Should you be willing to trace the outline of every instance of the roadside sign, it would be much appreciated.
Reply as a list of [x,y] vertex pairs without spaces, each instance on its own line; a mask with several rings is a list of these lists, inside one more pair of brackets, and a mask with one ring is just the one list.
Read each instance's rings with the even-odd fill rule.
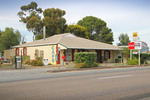
[[142,43],[140,42],[135,42],[135,49],[142,49]]
[[142,45],[141,42],[129,42],[128,47],[130,50],[136,49],[137,50],[142,49]]
[[138,42],[138,33],[136,32],[134,33],[133,34],[133,40],[134,42]]
[[138,35],[136,31],[134,34],[133,32],[133,37],[137,37]]
[[133,52],[133,54],[138,54],[138,52]]
[[46,67],[48,64],[48,59],[43,59],[43,62]]
[[135,49],[135,42],[129,42],[128,45],[128,47],[130,50]]

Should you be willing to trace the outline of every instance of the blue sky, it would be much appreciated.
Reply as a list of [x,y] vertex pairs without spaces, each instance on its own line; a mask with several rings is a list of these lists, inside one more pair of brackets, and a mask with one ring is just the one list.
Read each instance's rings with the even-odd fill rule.
[[[75,24],[84,17],[87,16],[94,16],[99,18],[105,21],[106,22],[108,27],[111,28],[114,35],[114,44],[119,43],[118,38],[119,34],[123,33],[127,33],[130,37],[131,41],[132,39],[132,33],[134,32],[138,32],[139,37],[141,41],[145,41],[150,47],[150,38],[149,40],[150,34],[150,0],[34,0],[38,5],[40,7],[44,10],[44,9],[53,7],[62,9],[66,11],[66,15],[64,16],[67,20],[67,24]],[[7,27],[11,27],[15,29],[19,30],[22,35],[25,36],[27,42],[28,42],[32,41],[32,33],[27,31],[26,27],[23,23],[19,22],[19,17],[17,16],[17,12],[19,12],[22,5],[26,5],[30,3],[32,1],[30,0],[1,0],[0,3],[0,29],[3,30]]]

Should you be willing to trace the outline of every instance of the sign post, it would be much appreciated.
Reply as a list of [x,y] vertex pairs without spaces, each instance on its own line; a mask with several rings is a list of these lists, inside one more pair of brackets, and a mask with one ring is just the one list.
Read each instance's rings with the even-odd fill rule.
[[139,50],[139,57],[138,55],[139,59],[139,66],[140,64],[140,49],[142,49],[142,43],[140,42],[138,42],[138,33],[136,32],[134,33],[133,34],[133,41],[135,42],[129,42],[128,47],[130,51],[130,59],[132,59],[132,50],[135,50],[133,49],[138,50]]
[[132,50],[135,50],[133,49],[138,50],[139,50],[139,66],[140,64],[140,49],[142,49],[142,43],[140,42],[129,42],[128,47],[130,51],[130,59],[132,59]]
[[132,50],[130,50],[130,59],[132,59]]
[[63,62],[63,67],[64,65],[65,56],[62,56]]
[[140,48],[139,50],[139,66],[140,64]]

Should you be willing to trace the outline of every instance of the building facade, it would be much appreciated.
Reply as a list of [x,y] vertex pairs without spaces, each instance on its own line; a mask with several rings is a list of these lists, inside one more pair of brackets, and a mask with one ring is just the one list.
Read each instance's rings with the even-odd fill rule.
[[[63,64],[63,61],[62,56],[65,56],[65,64],[69,64],[73,62],[74,60],[74,54],[78,52],[96,52],[97,54],[97,61],[98,63],[102,63],[107,60],[108,63],[112,63],[117,62],[121,55],[121,51],[122,49],[117,46],[112,45],[104,43],[86,39],[78,37],[75,36],[69,33],[64,33],[66,34],[61,34],[52,36],[48,38],[35,41],[19,45],[12,47],[14,48],[10,51],[14,51],[13,55],[11,56],[20,56],[20,55],[24,56],[29,55],[31,60],[34,60],[36,56],[41,57],[44,59],[47,59],[49,63],[56,65],[57,64]],[[7,56],[8,56],[8,54],[5,50],[4,52],[4,57]]]

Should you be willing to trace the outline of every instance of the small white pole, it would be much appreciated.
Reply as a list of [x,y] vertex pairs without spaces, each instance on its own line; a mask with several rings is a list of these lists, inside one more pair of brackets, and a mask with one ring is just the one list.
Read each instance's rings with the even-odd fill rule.
[[139,66],[140,64],[140,48],[139,50]]
[[132,59],[132,50],[130,50],[130,59]]

